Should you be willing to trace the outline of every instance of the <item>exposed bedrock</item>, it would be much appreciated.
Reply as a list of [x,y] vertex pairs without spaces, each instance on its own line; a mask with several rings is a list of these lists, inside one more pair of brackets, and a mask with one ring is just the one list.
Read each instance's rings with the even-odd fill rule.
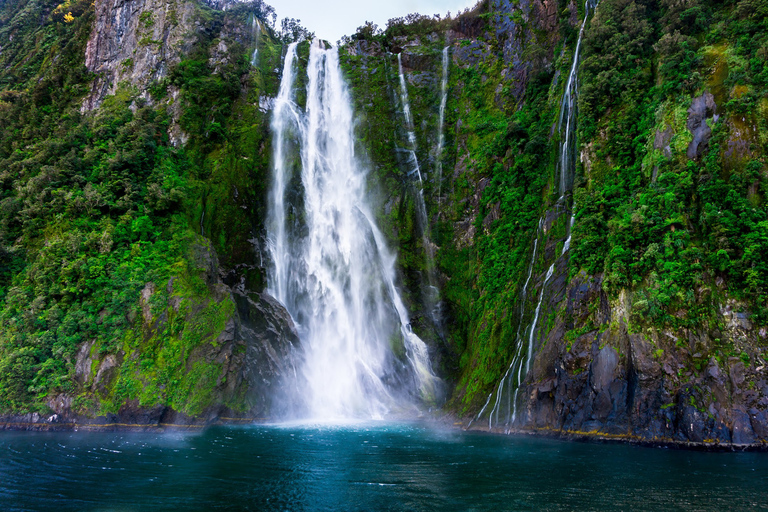
[[[768,441],[768,417],[762,409],[768,402],[768,382],[764,365],[745,365],[749,346],[757,346],[756,338],[766,335],[754,329],[744,314],[734,313],[730,306],[722,311],[726,327],[724,331],[692,330],[632,329],[631,297],[624,293],[622,303],[610,304],[602,288],[601,278],[578,276],[569,283],[565,292],[565,313],[558,316],[552,329],[540,344],[533,367],[523,386],[526,409],[519,426],[525,429],[549,429],[571,433],[587,433],[625,436],[649,440],[745,445]],[[715,347],[729,343],[745,349],[744,356],[724,358],[714,355]],[[584,334],[574,337],[565,333],[575,328]],[[593,329],[577,329],[591,324]]]

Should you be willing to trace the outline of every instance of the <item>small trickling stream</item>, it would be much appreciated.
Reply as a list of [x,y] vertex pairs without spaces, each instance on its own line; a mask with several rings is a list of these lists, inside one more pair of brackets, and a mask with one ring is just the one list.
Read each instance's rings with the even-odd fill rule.
[[[536,307],[530,325],[524,330],[522,337],[519,326],[516,337],[516,349],[509,367],[496,388],[488,397],[476,420],[484,419],[487,413],[488,428],[507,428],[512,426],[518,418],[517,403],[520,386],[530,369],[534,354],[533,348],[547,287],[555,269],[555,263],[551,263],[543,279]],[[581,44],[585,28],[590,15],[590,7],[593,11],[597,6],[597,0],[586,0],[584,16],[579,33],[570,70],[562,99],[558,126],[561,136],[558,161],[560,205],[565,206],[567,196],[573,189],[576,164],[576,133],[578,90],[578,74]],[[528,286],[536,260],[539,238],[542,234],[543,219],[541,217],[535,236],[526,280],[518,300],[520,304],[518,322],[522,325]],[[575,202],[571,206],[571,214],[567,230],[568,234],[559,256],[563,257],[570,247],[573,226],[575,222]]]

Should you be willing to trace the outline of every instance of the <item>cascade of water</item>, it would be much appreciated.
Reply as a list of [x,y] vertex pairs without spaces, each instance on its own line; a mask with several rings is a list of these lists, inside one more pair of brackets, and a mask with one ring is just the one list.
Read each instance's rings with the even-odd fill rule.
[[254,47],[253,51],[251,55],[250,63],[252,67],[256,67],[258,60],[258,49],[259,39],[261,32],[261,25],[258,19],[253,15],[252,22],[252,36],[254,43]]
[[[573,183],[573,177],[576,165],[575,142],[575,121],[577,113],[578,85],[577,74],[581,41],[589,14],[589,7],[597,8],[598,0],[585,0],[585,15],[580,29],[573,61],[571,69],[561,105],[559,128],[563,134],[560,151],[561,182],[560,191],[562,200],[568,190],[572,189]],[[561,255],[570,249],[573,226],[575,222],[576,205],[575,199],[571,206],[571,216],[568,227],[568,234],[562,250]],[[564,133],[562,128],[563,117],[567,117]]]
[[[573,173],[575,169],[575,160],[576,156],[574,152],[576,148],[575,141],[575,121],[577,114],[578,86],[577,76],[580,59],[580,48],[584,31],[589,15],[590,6],[597,6],[597,0],[585,0],[585,14],[580,28],[572,64],[566,85],[561,105],[559,124],[559,129],[563,135],[561,142],[559,163],[560,171],[560,189],[561,199],[573,185]],[[565,129],[562,128],[565,120]]]
[[449,46],[445,46],[442,52],[442,69],[441,92],[441,97],[439,110],[438,127],[438,142],[435,155],[436,165],[436,172],[438,187],[438,201],[440,201],[441,195],[442,173],[442,155],[444,148],[445,141],[444,126],[445,112],[447,100],[448,71],[449,59]]
[[[406,176],[417,178],[418,182],[415,195],[417,219],[422,232],[422,244],[424,248],[427,274],[427,281],[424,285],[422,293],[432,323],[442,337],[442,308],[436,274],[434,246],[431,241],[429,224],[424,197],[422,176],[416,154],[417,147],[406,82],[403,71],[401,54],[397,54],[400,91],[400,100],[406,127],[408,146],[407,150],[408,156],[407,164],[409,168]],[[447,74],[447,60],[445,60],[444,67]],[[443,113],[440,121],[442,125]],[[447,89],[447,82],[444,87]]]
[[295,81],[296,43],[292,43],[288,47],[284,61],[282,77],[271,120],[271,130],[273,134],[273,180],[270,195],[268,221],[268,246],[273,266],[269,281],[269,293],[286,306],[293,306],[288,293],[289,267],[291,253],[287,233],[286,219],[287,215],[286,192],[292,173],[290,158],[292,151],[291,143],[299,138],[302,125],[301,115],[295,101],[294,85]]
[[[523,364],[523,347],[524,341],[520,336],[520,326],[516,336],[516,351],[511,364],[495,390],[490,393],[486,403],[476,418],[480,419],[491,402],[492,396],[497,395],[489,415],[489,430],[495,424],[500,426],[499,415],[505,405],[507,413],[504,423],[509,426],[515,422],[517,415],[517,400],[520,384],[529,371],[533,357],[534,339],[547,285],[554,271],[554,263],[548,269],[542,284],[539,299],[530,326],[525,357],[525,364]],[[597,0],[586,0],[584,18],[581,25],[572,63],[561,105],[559,124],[559,129],[562,135],[558,163],[560,170],[560,201],[564,201],[566,193],[572,189],[575,166],[575,135],[578,94],[578,85],[577,76],[582,38],[589,15],[589,9],[597,6]],[[539,233],[544,218],[540,220],[528,273],[528,277],[523,287],[520,298],[521,305],[518,325],[522,324],[527,288],[535,260]],[[568,228],[568,234],[563,246],[560,257],[570,249],[572,230],[575,220],[575,204],[574,202]],[[503,398],[505,392],[508,398],[506,405]],[[517,367],[517,372],[512,371]]]
[[[407,88],[403,70],[401,54],[397,53],[398,65],[398,74],[399,78],[401,106],[405,120],[408,142],[408,147],[406,151],[409,153],[409,162],[410,168],[407,174],[409,177],[413,176],[417,176],[420,185],[419,190],[421,190],[422,183],[422,177],[416,153],[416,140],[413,122],[411,114]],[[423,205],[423,197],[421,202]],[[426,212],[423,214],[426,216]]]
[[[507,423],[509,423],[509,415],[514,419],[516,408],[516,400],[519,383],[521,382],[522,374],[523,341],[521,335],[522,320],[524,313],[528,287],[531,279],[534,265],[536,260],[538,245],[538,237],[544,220],[540,220],[535,239],[531,259],[528,268],[527,277],[520,294],[519,298],[518,319],[519,317],[518,326],[515,338],[515,345],[516,349],[513,359],[495,391],[496,397],[493,407],[489,416],[489,428],[492,428],[495,415],[497,425],[501,408],[503,405],[503,394],[505,387],[505,382],[508,389],[514,386],[515,390],[514,399],[508,390],[508,413]],[[476,418],[481,417],[495,392],[491,392],[485,405]],[[518,369],[515,381],[513,381],[515,374],[511,373],[514,368]]]
[[[393,411],[406,409],[420,399],[432,399],[438,391],[440,381],[433,375],[425,343],[411,331],[407,312],[395,286],[395,256],[388,251],[366,199],[366,172],[355,156],[351,102],[339,65],[337,48],[327,49],[316,40],[311,46],[307,71],[308,76],[306,110],[302,113],[293,100],[296,53],[294,43],[287,51],[280,89],[273,113],[274,179],[270,202],[268,236],[273,265],[269,277],[269,291],[285,305],[297,325],[304,352],[304,363],[295,381],[284,387],[298,390],[298,395],[285,397],[297,405],[289,414],[317,419],[376,418]],[[287,223],[289,208],[286,199],[289,187],[303,189],[303,211],[295,211],[291,225]],[[291,165],[295,165],[300,160],[300,188],[291,177]]]

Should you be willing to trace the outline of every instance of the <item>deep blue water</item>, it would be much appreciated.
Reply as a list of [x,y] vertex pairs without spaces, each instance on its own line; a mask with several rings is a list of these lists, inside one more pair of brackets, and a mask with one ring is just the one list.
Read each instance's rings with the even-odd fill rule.
[[529,437],[512,437],[434,429],[421,425],[362,424],[351,426],[285,426],[215,427],[201,433],[38,433],[0,432],[0,510],[103,510],[116,511],[161,510],[494,510],[740,510],[768,508],[768,453],[705,453],[611,445],[565,442]]

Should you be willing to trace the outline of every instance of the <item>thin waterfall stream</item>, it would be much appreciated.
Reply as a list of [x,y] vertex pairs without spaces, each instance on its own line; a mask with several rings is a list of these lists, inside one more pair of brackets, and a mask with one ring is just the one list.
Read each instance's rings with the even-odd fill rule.
[[438,185],[438,193],[437,197],[439,203],[441,200],[442,170],[442,159],[445,142],[444,124],[445,120],[445,113],[447,101],[448,83],[449,57],[450,46],[443,47],[441,63],[442,65],[441,88],[441,97],[439,109],[438,124],[438,139],[437,148],[435,154],[435,162],[436,178]]
[[[405,123],[408,145],[406,151],[408,155],[406,175],[414,181],[416,210],[418,223],[421,231],[425,260],[427,279],[423,286],[422,294],[431,322],[441,336],[443,336],[442,317],[442,306],[437,278],[435,260],[435,248],[431,240],[429,223],[424,196],[424,182],[416,153],[417,147],[414,126],[402,62],[402,55],[398,52],[398,78],[400,90],[400,104]],[[440,114],[440,137],[443,137],[442,130],[442,121],[444,117],[444,105]],[[443,64],[445,82],[447,74],[447,61]],[[443,94],[447,95],[447,83],[442,90]],[[445,100],[441,98],[441,106]],[[443,147],[440,145],[440,153]]]
[[[547,286],[554,272],[555,262],[550,265],[542,282],[538,300],[530,326],[523,331],[528,333],[527,339],[520,333],[524,315],[527,290],[537,255],[538,243],[544,220],[542,216],[537,229],[530,262],[528,266],[528,276],[519,296],[518,323],[515,345],[516,349],[509,367],[494,391],[490,393],[483,407],[474,419],[482,418],[495,394],[495,399],[488,416],[488,428],[511,427],[517,419],[517,402],[520,386],[529,372],[534,355],[534,343]],[[562,100],[558,128],[561,134],[561,138],[558,165],[559,169],[559,203],[564,203],[566,194],[572,190],[576,163],[576,132],[578,89],[578,68],[582,38],[590,13],[590,6],[594,11],[598,2],[594,0],[586,0],[585,5],[585,13],[580,29],[568,78]],[[575,203],[572,205],[567,234],[560,256],[564,256],[570,247],[575,216]]]
[[[417,414],[419,403],[434,401],[441,382],[432,372],[426,344],[412,331],[407,311],[395,284],[395,256],[387,247],[367,199],[367,171],[355,156],[354,119],[349,94],[340,70],[337,50],[315,40],[311,45],[307,70],[306,108],[297,106],[295,92],[298,63],[295,43],[288,47],[272,119],[274,172],[268,222],[268,246],[273,265],[268,277],[268,292],[278,299],[291,314],[301,338],[304,362],[292,382],[285,384],[286,418],[326,420],[358,418],[382,418],[390,414]],[[299,195],[303,204],[292,204],[289,198]]]
[[260,21],[258,20],[256,16],[252,16],[252,25],[251,29],[252,33],[252,38],[254,42],[254,48],[252,52],[250,60],[250,64],[252,67],[256,67],[258,63],[258,52],[259,40],[261,33],[262,29]]

